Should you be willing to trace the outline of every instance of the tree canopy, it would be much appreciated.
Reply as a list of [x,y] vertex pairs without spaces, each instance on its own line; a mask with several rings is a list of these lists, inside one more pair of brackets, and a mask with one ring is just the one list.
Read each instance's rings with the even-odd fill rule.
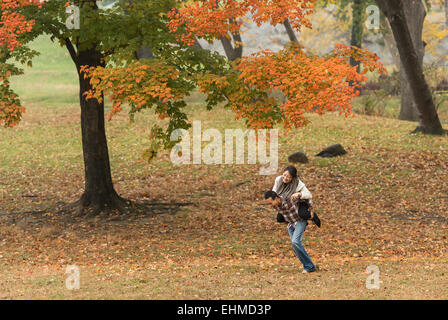
[[[195,37],[212,41],[225,33],[238,31],[241,25],[240,19],[250,12],[257,23],[270,21],[272,25],[283,23],[287,17],[293,28],[312,27],[308,17],[313,12],[314,0],[278,1],[257,0],[239,1],[135,1],[124,15],[123,10],[129,3],[121,3],[113,10],[96,10],[87,2],[81,4],[82,23],[80,30],[69,30],[63,24],[63,5],[55,0],[50,0],[32,8],[33,2],[2,0],[2,3],[17,3],[22,5],[14,7],[14,13],[20,13],[20,17],[15,15],[2,23],[2,34],[10,35],[1,39],[13,53],[23,50],[18,41],[24,44],[41,33],[49,33],[60,40],[68,39],[85,47],[97,42],[98,49],[105,54],[107,66],[94,69],[88,66],[84,68],[98,92],[88,95],[100,99],[99,92],[110,93],[114,103],[111,115],[121,110],[122,103],[129,103],[131,113],[146,108],[154,108],[161,118],[169,117],[170,123],[164,138],[175,128],[188,127],[186,116],[182,111],[184,97],[196,87],[208,94],[207,107],[210,108],[223,100],[234,110],[238,118],[245,118],[249,127],[271,127],[280,121],[287,128],[305,125],[304,112],[321,112],[338,110],[345,113],[350,113],[350,101],[356,93],[356,86],[347,86],[347,81],[354,81],[358,85],[366,78],[348,66],[346,58],[354,51],[339,44],[332,53],[322,58],[306,54],[305,50],[297,46],[290,46],[276,53],[265,50],[235,62],[233,68],[228,61],[217,55],[193,46]],[[368,69],[376,68],[382,71],[378,56],[359,49],[357,55]],[[154,59],[136,61],[133,53],[142,45],[148,45],[154,54]],[[4,122],[13,126],[20,118],[20,113],[11,110],[12,104],[8,107],[3,106]],[[287,99],[283,104],[268,95],[275,90],[281,90]],[[11,31],[14,18],[19,28]],[[229,24],[228,19],[234,19],[236,23]],[[25,31],[33,36],[22,36]]]

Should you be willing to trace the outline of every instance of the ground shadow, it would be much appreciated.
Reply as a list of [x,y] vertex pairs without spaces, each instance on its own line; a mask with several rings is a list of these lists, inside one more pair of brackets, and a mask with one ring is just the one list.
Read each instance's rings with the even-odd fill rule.
[[147,221],[149,219],[158,215],[175,215],[181,211],[183,207],[191,206],[195,206],[195,202],[170,202],[152,201],[132,201],[125,211],[121,212],[117,211],[111,211],[103,212],[94,217],[88,217],[78,214],[74,211],[65,210],[67,203],[63,202],[58,202],[50,206],[43,209],[20,211],[2,212],[0,219],[2,224],[7,225],[14,225],[19,227],[24,230],[30,231],[38,229],[42,226],[47,225],[55,225],[64,226],[64,229],[68,227],[93,222],[97,225],[117,225],[121,224],[125,225],[129,222],[135,222],[139,220]]

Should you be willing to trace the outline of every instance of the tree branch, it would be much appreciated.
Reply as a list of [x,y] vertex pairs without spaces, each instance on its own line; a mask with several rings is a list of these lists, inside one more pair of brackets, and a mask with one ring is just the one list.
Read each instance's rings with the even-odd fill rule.
[[78,57],[75,49],[72,43],[69,38],[64,38],[65,44],[69,52],[71,57],[75,64],[77,68],[79,68]]

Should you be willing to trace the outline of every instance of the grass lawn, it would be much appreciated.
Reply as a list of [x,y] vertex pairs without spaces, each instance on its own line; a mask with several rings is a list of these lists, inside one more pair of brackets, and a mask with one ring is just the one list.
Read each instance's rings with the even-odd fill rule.
[[[141,160],[141,154],[149,145],[150,128],[157,120],[148,109],[137,116],[135,123],[130,123],[126,113],[119,114],[106,124],[112,170],[115,186],[120,195],[133,201],[149,203],[148,210],[134,215],[86,220],[57,213],[58,205],[78,200],[84,187],[77,77],[68,53],[41,37],[34,46],[43,52],[23,77],[15,79],[13,84],[27,110],[21,123],[13,129],[0,129],[0,299],[389,299],[448,299],[448,138],[409,134],[416,124],[387,118],[356,115],[346,118],[337,114],[309,115],[311,124],[301,129],[291,131],[279,138],[279,170],[288,165],[287,156],[296,151],[306,152],[310,159],[310,163],[297,165],[300,176],[312,193],[315,205],[323,224],[321,230],[310,224],[305,232],[304,245],[319,269],[317,273],[302,275],[300,261],[294,256],[285,225],[276,223],[274,212],[263,204],[263,193],[272,187],[275,176],[258,175],[259,165],[195,165],[173,166],[167,150],[149,164]],[[188,101],[190,120],[201,120],[203,129],[243,128],[243,122],[233,120],[233,113],[221,108],[206,112],[201,94],[193,94]],[[341,143],[349,153],[342,157],[323,159],[313,156],[323,148],[334,143]],[[79,290],[68,290],[65,285],[67,265],[79,266],[81,281]],[[366,267],[376,264],[380,271],[380,289],[366,289]],[[439,110],[445,128],[448,120],[448,104]],[[173,205],[173,201],[187,203],[180,207]]]

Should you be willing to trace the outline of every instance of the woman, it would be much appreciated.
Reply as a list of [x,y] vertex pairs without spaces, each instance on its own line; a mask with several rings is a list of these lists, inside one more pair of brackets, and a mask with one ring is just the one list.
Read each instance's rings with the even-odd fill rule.
[[312,195],[306,187],[304,183],[298,178],[297,173],[297,169],[293,166],[289,166],[284,169],[283,174],[275,179],[275,182],[272,190],[280,196],[286,200],[296,201],[297,199],[306,200],[311,207],[312,205]]
[[[302,239],[308,222],[302,218],[301,213],[308,214],[311,219],[313,219],[314,215],[311,210],[312,208],[312,195],[306,187],[304,183],[297,177],[297,169],[293,166],[288,166],[284,171],[282,175],[277,177],[274,184],[273,191],[287,201],[291,200],[293,202],[299,199],[305,202],[300,204],[298,212],[299,216],[303,219],[292,224],[288,224],[287,228],[292,244],[294,252],[304,266],[303,273],[308,273],[316,271],[316,267],[313,263],[310,257],[303,246]],[[283,215],[279,213],[277,217],[277,222],[285,222]]]

